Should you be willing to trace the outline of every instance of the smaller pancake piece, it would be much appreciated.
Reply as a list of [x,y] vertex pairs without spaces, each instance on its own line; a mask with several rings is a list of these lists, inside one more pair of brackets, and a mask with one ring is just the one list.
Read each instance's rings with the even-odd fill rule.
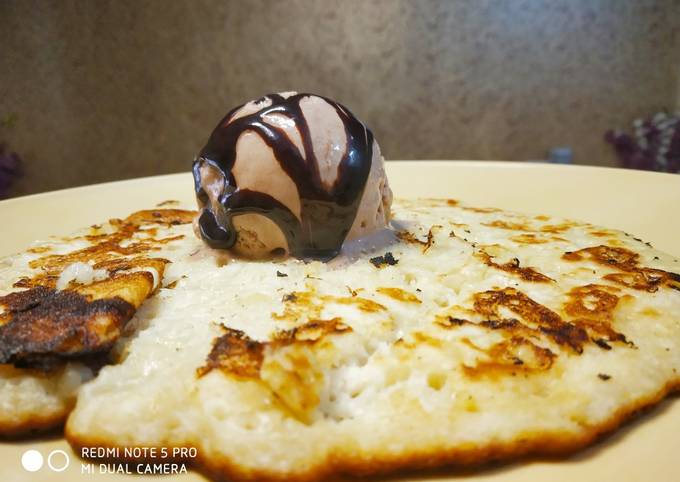
[[[174,209],[139,211],[123,220],[115,219],[72,236],[34,245],[24,253],[0,260],[0,414],[0,436],[19,433],[25,430],[46,428],[61,422],[73,403],[77,387],[107,360],[107,354],[125,332],[127,325],[143,302],[159,289],[169,259],[163,256],[171,246],[186,236],[176,231],[191,223],[193,212]],[[56,382],[65,378],[71,382]]]
[[680,386],[680,294],[675,285],[680,262],[623,233],[575,221],[466,206],[453,200],[396,201],[391,229],[344,246],[341,254],[328,264],[287,259],[269,262],[217,261],[214,253],[199,251],[175,258],[169,268],[188,275],[172,290],[162,290],[154,310],[140,309],[136,318],[146,327],[130,340],[123,362],[107,367],[80,391],[77,404],[67,422],[66,437],[73,446],[196,446],[202,470],[222,480],[322,480],[338,474],[366,474],[446,464],[466,465],[533,454],[557,454],[581,448]]
[[562,258],[569,261],[581,261],[585,260],[616,270],[615,272],[604,275],[604,279],[633,289],[654,292],[664,285],[680,291],[680,275],[672,272],[640,266],[640,255],[626,248],[603,245],[600,245],[565,253]]

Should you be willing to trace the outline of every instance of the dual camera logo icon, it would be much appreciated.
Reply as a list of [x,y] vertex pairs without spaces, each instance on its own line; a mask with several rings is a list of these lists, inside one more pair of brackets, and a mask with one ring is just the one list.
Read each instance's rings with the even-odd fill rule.
[[[42,453],[37,450],[32,449],[25,451],[21,458],[21,463],[24,469],[29,472],[37,472],[43,467],[45,460]],[[57,449],[50,452],[47,457],[47,465],[53,472],[63,472],[70,465],[70,459],[68,455],[65,451]]]

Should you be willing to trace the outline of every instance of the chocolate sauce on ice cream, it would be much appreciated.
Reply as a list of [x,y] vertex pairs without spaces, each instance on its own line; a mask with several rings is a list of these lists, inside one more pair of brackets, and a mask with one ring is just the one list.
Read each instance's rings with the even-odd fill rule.
[[[309,94],[270,94],[252,103],[244,116],[242,109],[246,104],[233,109],[220,122],[192,165],[198,203],[201,208],[197,222],[197,229],[206,243],[215,248],[230,249],[236,244],[239,233],[233,222],[235,217],[245,214],[258,214],[269,219],[279,228],[287,243],[289,253],[294,257],[328,260],[337,255],[355,220],[371,170],[372,162],[383,162],[378,150],[378,159],[374,160],[373,133],[345,107],[329,99]],[[239,187],[234,168],[237,159],[239,138],[246,132],[254,132],[271,150],[275,161],[297,188],[300,209],[297,215],[285,204],[267,192]],[[309,124],[300,102],[311,97],[322,99],[334,109],[344,128],[346,141],[334,181],[330,184],[322,179],[319,159],[315,150]],[[301,142],[296,143],[285,130],[271,121],[271,115],[282,117],[284,122],[293,122]],[[205,177],[206,172],[221,185],[210,196]],[[238,162],[249,162],[247,158]]]

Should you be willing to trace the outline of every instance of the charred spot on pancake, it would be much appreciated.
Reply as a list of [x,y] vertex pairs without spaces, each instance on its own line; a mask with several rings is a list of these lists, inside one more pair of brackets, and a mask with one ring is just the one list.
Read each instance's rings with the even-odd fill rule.
[[481,354],[473,364],[462,364],[463,373],[470,378],[494,378],[511,375],[515,376],[519,373],[526,375],[547,371],[552,367],[557,355],[547,347],[541,345],[541,341],[545,336],[543,332],[527,325],[514,318],[494,319],[488,319],[477,322],[451,316],[437,316],[434,323],[444,328],[456,328],[464,326],[475,327],[493,331],[501,335],[502,339],[486,348],[479,346],[467,337],[461,339],[462,344]]
[[603,276],[603,279],[614,282],[621,285],[638,290],[642,290],[650,292],[654,292],[667,281],[671,281],[668,285],[673,288],[678,289],[675,283],[672,283],[672,279],[666,275],[670,274],[659,270],[644,268],[636,268],[626,272],[612,273]]
[[669,272],[668,275],[669,275],[669,279],[667,282],[670,287],[676,290],[680,291],[680,274]]
[[474,366],[462,365],[463,373],[470,378],[490,377],[492,378],[510,375],[514,376],[518,373],[527,374],[549,370],[552,366],[556,356],[550,349],[539,346],[528,339],[520,336],[513,336],[494,344],[488,348],[484,349],[477,346],[467,338],[462,339],[463,343],[482,354]]
[[169,260],[161,258],[132,257],[134,258],[123,258],[103,260],[94,264],[92,269],[102,269],[107,271],[110,277],[122,271],[141,270],[145,268],[154,268],[159,274],[163,272],[165,265],[169,263]]
[[438,317],[435,319],[435,323],[443,327],[454,327],[461,326],[468,323],[473,325],[473,323],[467,320],[461,318],[450,316],[446,316],[444,317]]
[[528,327],[537,329],[558,344],[568,346],[575,352],[580,354],[583,350],[583,346],[588,340],[587,333],[581,328],[563,320],[559,315],[548,308],[536,302],[523,293],[513,288],[506,288],[499,290],[490,290],[474,295],[474,307],[475,311],[490,320],[501,320],[508,317],[501,315],[501,309],[508,310],[516,315],[520,316]]
[[225,334],[213,340],[212,348],[206,360],[206,364],[197,369],[197,376],[201,377],[214,369],[218,369],[226,373],[242,378],[258,378],[264,355],[265,343],[254,340],[249,337],[242,331],[222,326]]
[[603,339],[599,338],[593,340],[596,345],[605,350],[610,350],[613,348]]
[[503,220],[495,220],[490,222],[484,223],[482,225],[495,228],[507,230],[526,231],[532,231],[533,229],[526,224],[520,223],[516,223]]
[[17,366],[30,366],[39,364],[41,359],[60,357],[70,358],[107,351],[119,336],[122,329],[134,314],[135,308],[132,304],[118,297],[92,300],[85,296],[73,291],[60,291],[39,286],[28,290],[9,294],[0,298],[0,303],[5,309],[3,316],[6,320],[0,327],[0,363],[11,363]]
[[357,290],[352,289],[350,286],[346,286],[347,289],[351,297],[354,297],[358,296],[359,291],[360,291],[364,290],[361,288]]
[[400,288],[392,287],[378,287],[376,291],[398,301],[401,301],[407,303],[411,303],[420,304],[421,300],[415,295],[404,290]]
[[275,349],[296,344],[314,344],[330,334],[340,334],[352,331],[350,327],[342,322],[340,318],[334,318],[329,320],[314,320],[292,329],[278,332],[274,334],[271,341],[258,341],[251,338],[242,331],[221,326],[224,334],[214,339],[211,350],[207,357],[205,365],[197,369],[197,376],[200,378],[214,369],[218,369],[227,374],[246,379],[259,379],[266,349]]
[[609,230],[605,229],[597,229],[593,230],[588,231],[592,236],[599,237],[609,237],[615,235],[615,233]]
[[340,317],[336,317],[328,320],[313,320],[292,329],[279,332],[274,335],[272,343],[276,345],[286,345],[297,342],[315,342],[321,339],[328,334],[337,333],[343,333],[352,331],[351,327],[343,323]]
[[284,304],[284,310],[280,313],[271,313],[272,318],[279,320],[287,320],[293,322],[306,315],[311,318],[319,318],[322,308],[319,302],[314,299],[312,292],[291,292],[283,295],[281,300]]
[[384,255],[370,258],[370,263],[374,265],[377,269],[388,265],[393,266],[397,264],[398,260],[394,258],[393,254],[390,252],[386,252]]
[[512,241],[519,244],[545,244],[555,242],[567,242],[567,240],[558,236],[541,234],[542,233],[523,233],[514,235],[509,238]]
[[612,378],[611,375],[606,374],[602,373],[599,373],[597,377],[603,381],[607,381],[611,379]]
[[[486,223],[481,223],[485,226],[501,229],[515,231],[522,231],[525,233],[560,234],[580,225],[580,224],[569,220],[559,224],[547,224],[539,227],[535,227],[525,222],[514,222],[501,219],[497,219]],[[541,218],[535,217],[534,219],[542,220]]]
[[434,229],[443,227],[439,225],[433,225],[428,231],[426,239],[424,240],[419,239],[415,234],[408,231],[403,230],[396,233],[397,238],[407,243],[418,244],[422,246],[422,252],[425,253],[434,243]]
[[673,289],[680,290],[680,275],[662,270],[640,266],[638,254],[626,248],[601,245],[564,253],[562,259],[569,261],[589,261],[620,271],[616,273],[610,273],[603,276],[604,279],[633,289],[654,292],[661,286],[665,285]]
[[543,244],[551,242],[550,238],[538,236],[537,234],[531,233],[523,233],[511,236],[510,240],[520,244]]
[[568,300],[564,306],[564,311],[571,319],[572,323],[585,329],[597,345],[604,348],[605,342],[621,342],[633,346],[631,342],[626,339],[625,335],[616,331],[612,327],[614,313],[619,301],[618,288],[602,285],[591,284],[574,288],[567,294]]
[[468,211],[477,213],[482,214],[494,213],[502,211],[501,210],[501,209],[490,207],[476,207],[462,206],[461,209]]
[[50,287],[54,287],[59,279],[59,275],[54,275],[47,273],[41,273],[33,277],[21,277],[11,285],[15,288],[33,288],[39,286]]
[[585,248],[575,251],[565,253],[561,258],[570,261],[580,261],[586,259],[605,266],[611,266],[626,271],[633,269],[637,266],[639,255],[625,248],[601,245],[599,246]]
[[610,321],[612,318],[612,313],[618,302],[619,298],[615,293],[619,292],[618,288],[602,285],[590,284],[584,286],[574,287],[568,294],[570,300],[565,306],[565,311],[569,316],[576,317],[587,317],[597,319]]
[[320,295],[313,291],[299,291],[285,294],[282,299],[284,305],[282,313],[271,313],[273,319],[295,322],[305,319],[310,320],[317,320],[322,318],[321,314],[325,305],[330,303],[355,306],[359,311],[367,313],[373,313],[386,310],[385,306],[370,299],[358,296],[344,296]]
[[502,320],[484,320],[479,324],[492,330],[510,330],[510,331],[519,329],[520,322],[515,319],[506,319]]
[[320,299],[325,303],[333,302],[337,304],[350,305],[354,305],[361,311],[368,313],[372,313],[386,310],[385,306],[367,298],[359,297],[346,297],[324,296]]
[[538,230],[543,233],[559,234],[567,231],[580,225],[579,223],[567,221],[563,223],[552,225],[544,225]]
[[633,343],[612,328],[614,312],[620,298],[616,294],[620,290],[615,287],[591,284],[572,289],[564,306],[565,313],[574,319],[565,320],[560,315],[513,288],[490,290],[473,295],[474,310],[468,310],[461,307],[453,308],[458,312],[468,312],[472,318],[468,319],[446,314],[435,316],[435,325],[450,329],[466,326],[490,330],[499,334],[503,340],[483,349],[468,340],[463,343],[487,355],[474,366],[464,365],[463,369],[466,375],[473,377],[480,376],[515,375],[519,373],[517,365],[524,368],[523,374],[550,369],[557,355],[546,346],[552,343],[568,347],[572,353],[581,354],[589,341],[601,349],[612,350],[610,343],[619,342],[634,347]]
[[510,261],[506,263],[497,263],[492,259],[494,258],[482,249],[478,254],[478,255],[486,265],[515,275],[526,281],[533,282],[553,282],[553,279],[539,272],[535,269],[531,267],[521,267],[520,262],[518,258],[514,258]]
[[188,224],[192,223],[196,213],[195,211],[176,209],[156,209],[154,210],[144,210],[136,212],[129,216],[124,221],[124,223],[139,226],[146,224],[156,224],[175,225]]
[[34,254],[41,254],[49,251],[52,249],[48,246],[38,246],[31,248],[27,249],[27,252]]

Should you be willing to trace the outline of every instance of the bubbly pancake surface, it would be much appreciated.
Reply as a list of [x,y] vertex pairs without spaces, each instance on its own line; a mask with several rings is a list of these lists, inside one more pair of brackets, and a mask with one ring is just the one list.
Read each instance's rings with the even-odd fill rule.
[[632,236],[581,222],[466,206],[452,200],[396,201],[391,229],[347,245],[340,256],[328,264],[290,259],[257,262],[229,259],[193,238],[188,225],[173,226],[173,234],[183,236],[166,255],[165,286],[136,312],[133,332],[116,342],[117,364],[104,367],[96,378],[82,387],[66,428],[67,439],[75,446],[195,446],[202,466],[210,474],[241,479],[318,479],[334,473],[375,473],[410,467],[475,463],[533,453],[559,453],[576,449],[615,427],[641,407],[658,401],[680,383],[680,263]]

